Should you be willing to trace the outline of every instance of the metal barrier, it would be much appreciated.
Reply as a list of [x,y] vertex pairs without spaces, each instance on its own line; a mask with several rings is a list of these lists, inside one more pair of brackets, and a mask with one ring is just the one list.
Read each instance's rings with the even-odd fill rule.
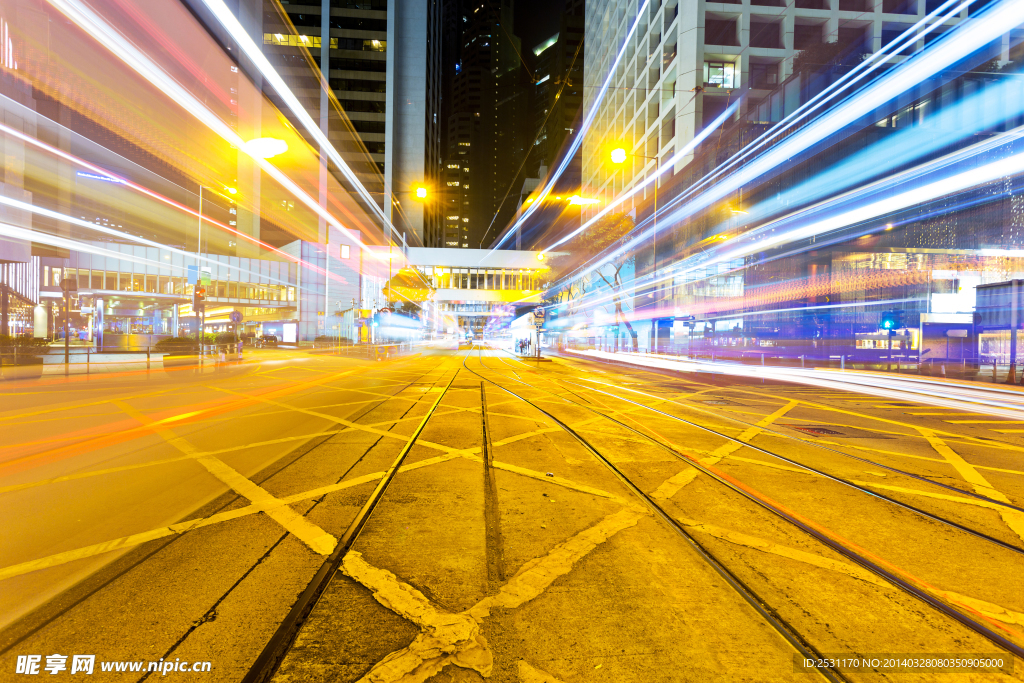
[[155,346],[133,347],[98,353],[93,346],[71,346],[65,363],[63,349],[59,349],[59,353],[46,353],[54,347],[43,347],[27,351],[19,347],[0,347],[0,379],[27,379],[58,375],[90,375],[96,373],[149,371],[156,369],[172,370],[194,366],[202,369],[208,366],[214,368],[240,362],[243,357],[241,341],[224,344],[198,344],[164,347],[158,350]]
[[374,360],[384,360],[413,352],[415,344],[410,342],[387,344],[342,344],[321,341],[314,343],[313,353],[320,355],[327,355]]

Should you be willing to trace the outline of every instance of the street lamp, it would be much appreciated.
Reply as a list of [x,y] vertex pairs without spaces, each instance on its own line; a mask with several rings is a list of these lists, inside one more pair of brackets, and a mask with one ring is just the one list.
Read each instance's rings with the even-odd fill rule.
[[[634,153],[632,156],[656,161],[656,171],[654,185],[653,244],[653,271],[656,275],[657,269],[657,233],[658,229],[657,218],[657,204],[658,180],[657,178],[660,173],[660,157],[651,157]],[[616,164],[621,164],[625,162],[628,155],[624,148],[619,147],[613,150],[610,155],[611,161]]]
[[282,154],[288,151],[288,146],[286,142],[281,139],[269,138],[258,138],[247,141],[243,146],[243,149],[246,153],[255,158],[266,159]]
[[416,198],[421,200],[425,200],[428,195],[428,189],[424,186],[417,186],[414,193]]

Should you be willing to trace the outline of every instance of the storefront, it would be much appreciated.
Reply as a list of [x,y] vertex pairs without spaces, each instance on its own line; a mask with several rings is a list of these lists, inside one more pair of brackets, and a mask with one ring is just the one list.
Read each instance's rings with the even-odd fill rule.
[[144,350],[153,346],[159,341],[176,335],[178,328],[178,306],[189,301],[179,295],[169,294],[124,292],[97,290],[79,291],[79,316],[85,319],[83,326],[98,351],[129,350]]

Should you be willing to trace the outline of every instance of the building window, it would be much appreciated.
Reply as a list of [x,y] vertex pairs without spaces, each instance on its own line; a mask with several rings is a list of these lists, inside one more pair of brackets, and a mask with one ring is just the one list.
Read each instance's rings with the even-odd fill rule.
[[704,67],[704,83],[705,87],[712,87],[733,88],[737,87],[735,72],[735,64],[728,62],[705,62]]
[[350,259],[350,245],[341,245],[340,256],[343,259]]
[[[264,44],[295,47],[303,46],[309,48],[321,48],[321,38],[318,36],[294,35],[286,35],[278,33],[272,34],[268,33],[264,33]],[[338,38],[332,38],[330,47],[333,49],[338,49]]]

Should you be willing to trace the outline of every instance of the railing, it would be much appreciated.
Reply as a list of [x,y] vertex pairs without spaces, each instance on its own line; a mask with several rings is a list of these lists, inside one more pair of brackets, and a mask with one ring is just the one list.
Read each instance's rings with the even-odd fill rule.
[[634,350],[631,337],[620,338],[619,344],[602,340],[566,339],[559,347],[570,350],[594,350],[612,353],[620,352],[627,353],[654,354],[698,361],[725,362],[734,364],[817,369],[859,370],[908,374],[993,383],[1024,383],[1021,371],[1024,367],[1024,362],[1017,363],[1012,381],[1010,375],[1011,365],[999,356],[982,356],[975,358],[920,357],[916,351],[888,350],[883,349],[850,351],[838,349],[830,353],[828,349],[808,349],[803,353],[768,347],[762,348],[719,346],[711,344],[687,347],[675,344],[665,344],[658,348],[640,346]]
[[69,347],[66,359],[64,349],[57,347],[43,347],[28,351],[21,347],[0,347],[0,379],[29,379],[47,376],[91,375],[97,373],[150,371],[155,370],[174,370],[188,368],[207,369],[236,364],[242,360],[242,344],[238,342],[226,344],[192,344],[158,348],[154,346],[132,347],[99,353],[92,345],[85,346],[77,345]]
[[375,360],[384,360],[411,353],[417,344],[411,342],[380,344],[346,344],[333,341],[314,341],[314,350],[309,353]]

